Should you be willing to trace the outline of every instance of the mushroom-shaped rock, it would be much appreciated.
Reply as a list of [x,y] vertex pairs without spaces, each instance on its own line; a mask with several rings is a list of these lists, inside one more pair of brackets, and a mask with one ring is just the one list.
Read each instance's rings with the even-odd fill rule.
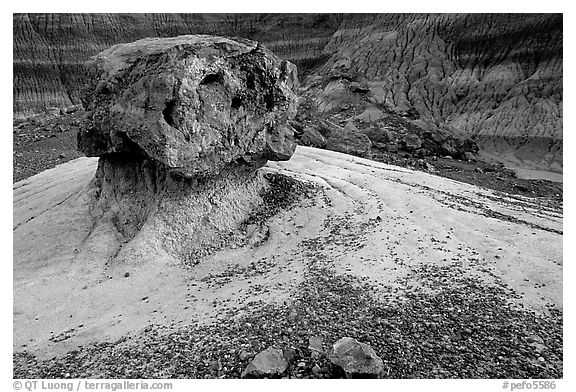
[[281,60],[255,42],[202,35],[190,35],[171,38],[151,38],[114,46],[98,54],[87,63],[87,71],[93,77],[85,89],[82,101],[87,113],[82,128],[78,134],[78,149],[88,156],[99,157],[98,168],[92,185],[94,200],[91,216],[94,220],[92,236],[107,234],[111,243],[118,243],[120,250],[111,252],[117,258],[147,258],[161,250],[185,260],[191,259],[222,242],[223,235],[233,230],[262,202],[261,195],[266,182],[257,170],[269,160],[288,160],[294,152],[293,130],[288,121],[295,115],[297,100],[292,88],[297,88],[296,67]]
[[351,337],[343,337],[334,344],[330,355],[330,359],[333,364],[343,370],[347,378],[379,378],[383,370],[383,362],[381,358],[377,356],[373,349],[367,344],[359,342]]
[[297,85],[295,66],[288,62],[280,60],[269,51],[255,42],[202,35],[189,35],[170,38],[148,38],[131,43],[115,45],[92,58],[87,64],[88,72],[94,77],[84,92],[83,103],[88,113],[86,125],[78,134],[78,148],[88,156],[104,156],[115,153],[142,156],[158,162],[173,172],[187,177],[217,175],[225,166],[239,161],[262,167],[267,160],[288,160],[294,152],[293,129],[287,122],[296,114],[297,100],[292,88]]

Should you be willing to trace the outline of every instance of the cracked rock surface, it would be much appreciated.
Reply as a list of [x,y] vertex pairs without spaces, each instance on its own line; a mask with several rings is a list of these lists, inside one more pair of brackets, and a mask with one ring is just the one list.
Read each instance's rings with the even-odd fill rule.
[[96,55],[88,64],[88,71],[95,76],[85,89],[83,101],[88,114],[85,128],[78,133],[78,148],[88,156],[103,156],[115,153],[132,154],[157,161],[171,171],[186,177],[216,175],[227,165],[237,161],[262,166],[268,160],[287,160],[296,149],[292,137],[293,131],[286,121],[296,114],[296,97],[290,88],[297,85],[295,67],[288,62],[279,60],[269,51],[250,41],[239,42],[212,36],[181,36],[162,39],[144,39],[133,43],[117,45]]

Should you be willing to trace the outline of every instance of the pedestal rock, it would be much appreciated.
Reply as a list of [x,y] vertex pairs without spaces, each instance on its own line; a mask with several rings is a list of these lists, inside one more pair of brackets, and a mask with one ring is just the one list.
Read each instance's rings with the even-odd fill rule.
[[279,59],[267,49],[252,41],[240,39],[235,40],[205,35],[190,35],[170,38],[151,38],[114,46],[98,54],[85,65],[91,78],[83,93],[82,101],[87,113],[82,129],[78,132],[78,147],[86,156],[99,157],[97,173],[92,183],[94,200],[92,211],[96,227],[106,225],[117,232],[122,245],[116,256],[122,256],[128,242],[132,251],[145,252],[150,246],[186,256],[215,243],[223,233],[236,227],[261,201],[259,196],[266,184],[256,170],[271,160],[288,160],[294,152],[293,129],[287,122],[296,115],[297,101],[293,90],[298,84],[295,65]]

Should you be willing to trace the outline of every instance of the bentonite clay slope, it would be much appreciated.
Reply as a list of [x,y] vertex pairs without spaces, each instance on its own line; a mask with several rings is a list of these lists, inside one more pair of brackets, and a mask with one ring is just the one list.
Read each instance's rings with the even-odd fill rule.
[[[517,373],[506,370],[514,361],[548,370],[554,360],[551,336],[545,338],[546,355],[535,349],[515,352],[529,338],[524,321],[517,324],[502,313],[511,302],[523,305],[530,321],[547,315],[550,309],[562,309],[562,212],[542,208],[533,200],[496,193],[432,175],[328,151],[299,146],[290,162],[269,162],[264,172],[284,174],[320,186],[317,194],[263,223],[268,235],[240,245],[230,245],[192,265],[150,246],[147,253],[126,254],[122,262],[115,262],[118,240],[110,230],[91,237],[90,182],[98,165],[95,159],[80,158],[14,184],[14,347],[16,352],[26,350],[43,358],[97,341],[110,341],[127,335],[135,339],[116,346],[116,350],[147,338],[140,334],[151,324],[160,324],[171,330],[199,322],[217,334],[225,333],[217,325],[240,329],[255,336],[277,325],[283,325],[281,334],[268,336],[260,343],[290,335],[290,329],[312,328],[322,335],[342,326],[341,336],[330,336],[331,342],[348,335],[370,343],[391,367],[404,353],[386,354],[401,339],[413,339],[420,345],[419,328],[424,328],[440,358],[423,360],[451,366],[461,348],[470,344],[485,348],[468,353],[490,369],[497,355],[501,365],[491,377],[541,373]],[[341,279],[353,279],[370,284],[361,291],[378,303],[377,308],[386,309],[399,301],[411,303],[417,298],[441,301],[421,307],[437,306],[441,316],[430,314],[423,324],[400,325],[392,334],[361,334],[377,322],[380,329],[395,328],[376,317],[356,324],[369,309],[358,305],[352,310],[345,305],[355,289],[348,287],[345,293],[326,292],[332,275]],[[317,312],[310,315],[298,313],[287,327],[285,321],[241,321],[264,306],[294,302],[302,289],[302,301],[312,301],[302,312]],[[88,356],[60,369],[75,375],[110,377],[126,376],[137,365],[122,365],[125,358],[116,356],[109,369],[91,367]],[[393,366],[391,376],[404,377],[417,374]],[[241,343],[234,343],[236,351],[220,361],[237,361]],[[427,354],[424,345],[417,352],[406,346],[411,359]],[[168,364],[147,375],[170,376]],[[142,244],[158,241],[151,230],[140,239]],[[321,304],[339,301],[337,309],[323,305],[315,309],[314,300]],[[461,293],[447,302],[445,289]],[[221,340],[235,342],[244,332]],[[538,334],[559,333],[549,326]],[[453,318],[458,320],[455,325],[441,326]],[[470,279],[479,291],[464,284]],[[475,299],[467,304],[463,292]],[[183,360],[173,351],[175,364]],[[471,375],[487,374],[475,368]],[[148,355],[145,347],[139,347],[141,355]],[[350,321],[346,318],[350,311],[356,312]],[[538,356],[545,356],[547,362],[538,362]],[[515,331],[511,342],[507,331]],[[321,320],[333,320],[324,327]],[[229,374],[239,376],[241,368]],[[213,355],[196,350],[197,355]]]
[[432,124],[447,124],[474,137],[484,149],[501,152],[515,149],[517,158],[538,162],[552,169],[562,170],[562,15],[479,14],[469,15],[442,14],[438,15],[388,15],[361,15],[345,18],[323,52],[331,57],[317,73],[326,77],[343,78],[364,82],[368,101],[383,105],[396,111]]

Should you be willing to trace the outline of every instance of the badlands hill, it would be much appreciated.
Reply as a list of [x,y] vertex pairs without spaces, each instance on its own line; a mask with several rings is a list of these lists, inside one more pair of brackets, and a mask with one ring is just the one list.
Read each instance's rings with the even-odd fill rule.
[[293,62],[299,67],[304,96],[311,114],[334,118],[335,113],[326,113],[326,108],[360,104],[359,112],[345,113],[349,117],[359,115],[368,108],[366,127],[390,127],[391,121],[381,121],[381,114],[399,116],[425,131],[459,133],[473,137],[484,153],[512,164],[562,172],[562,69],[563,17],[555,14],[423,15],[418,14],[346,15],[286,15],[96,14],[77,15],[59,14],[14,14],[14,113],[18,115],[53,106],[66,106],[79,103],[80,90],[85,81],[82,64],[91,56],[115,43],[133,41],[139,38],[197,33],[214,33],[220,35],[241,36],[260,41],[279,56]]

